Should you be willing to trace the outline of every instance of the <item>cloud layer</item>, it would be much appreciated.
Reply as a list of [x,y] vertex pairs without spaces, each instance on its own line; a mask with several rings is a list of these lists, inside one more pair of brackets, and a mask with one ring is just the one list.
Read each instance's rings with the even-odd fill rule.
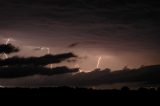
[[65,53],[63,54],[51,55],[47,55],[40,57],[32,57],[26,58],[16,57],[12,57],[4,60],[0,60],[0,66],[17,66],[15,65],[20,66],[24,66],[31,65],[35,66],[33,65],[38,66],[44,66],[50,64],[59,63],[70,58],[73,58],[78,57],[72,53]]
[[19,49],[14,46],[11,44],[6,44],[8,45],[4,44],[0,44],[0,54],[3,53],[9,54],[12,53],[20,51],[19,50]]
[[79,69],[70,69],[66,67],[58,67],[51,69],[43,67],[37,66],[25,66],[27,67],[23,66],[25,67],[17,66],[13,66],[15,67],[0,67],[0,76],[1,80],[2,78],[6,79],[15,78],[24,77],[38,75],[46,76],[50,76],[59,74],[74,73],[79,71]]
[[[33,87],[41,87],[46,86],[50,87],[57,86],[64,86],[89,87],[105,85],[103,86],[108,85],[112,86],[112,90],[114,88],[114,84],[125,84],[125,86],[130,85],[138,87],[143,87],[141,86],[145,85],[153,87],[155,84],[155,86],[159,86],[160,78],[160,74],[159,69],[160,71],[160,65],[155,65],[151,66],[144,66],[140,68],[136,69],[126,69],[113,72],[111,70],[107,69],[103,70],[98,69],[91,71],[93,72],[85,73],[76,73],[74,72],[78,72],[79,69],[69,69],[65,67],[54,68],[53,70],[47,69],[40,67],[33,67],[27,68],[23,67],[19,67],[20,70],[14,71],[12,70],[13,68],[10,70],[6,68],[7,69],[6,71],[4,67],[4,70],[0,72],[0,77],[1,85],[15,86],[19,86],[28,87],[28,86]],[[75,73],[73,74],[63,74],[65,73]],[[33,75],[37,75],[38,76],[33,76]],[[24,76],[28,76],[29,77],[24,77]],[[24,69],[24,71],[22,70],[20,69]],[[23,78],[18,78],[21,77]]]

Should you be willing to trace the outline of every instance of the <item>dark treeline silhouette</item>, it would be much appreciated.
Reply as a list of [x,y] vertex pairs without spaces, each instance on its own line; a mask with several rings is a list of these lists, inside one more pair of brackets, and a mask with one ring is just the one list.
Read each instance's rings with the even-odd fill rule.
[[51,64],[55,63],[59,63],[63,61],[73,57],[73,58],[76,57],[78,57],[72,53],[65,53],[63,54],[51,55],[47,55],[39,57],[30,57],[26,58],[18,57],[14,57],[3,60],[0,60],[0,66],[16,66],[14,65],[21,66],[32,65],[39,66],[43,66],[53,63]]
[[[40,97],[40,95],[45,97],[48,96],[54,98],[52,97],[61,98],[59,99],[65,98],[65,99],[69,97],[69,98],[72,97],[82,96],[83,98],[87,98],[87,100],[89,99],[88,97],[96,98],[99,97],[126,97],[130,96],[135,97],[133,96],[143,97],[148,96],[146,97],[158,96],[159,98],[160,94],[160,89],[158,88],[159,89],[150,88],[152,89],[140,88],[136,90],[131,90],[127,87],[123,87],[120,89],[102,90],[97,90],[89,88],[74,88],[68,87],[62,86],[64,87],[53,87],[47,88],[49,87],[41,88],[4,88],[6,89],[0,88],[0,92],[1,96],[5,95],[15,96],[13,95],[19,96],[28,95],[32,95],[34,96],[38,94]],[[81,100],[79,97],[78,100],[80,99]]]
[[0,44],[0,54],[3,53],[9,54],[12,53],[20,51],[18,50],[20,49],[16,47],[11,44]]

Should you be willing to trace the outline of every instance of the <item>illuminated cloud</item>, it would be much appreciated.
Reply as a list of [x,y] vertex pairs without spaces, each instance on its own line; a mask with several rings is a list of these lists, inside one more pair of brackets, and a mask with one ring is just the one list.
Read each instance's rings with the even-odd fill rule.
[[79,42],[75,42],[77,43],[73,43],[68,46],[69,48],[73,48],[80,44]]
[[[126,65],[133,67],[138,67],[143,64],[145,65],[156,64],[160,64],[160,51],[159,47],[160,43],[160,33],[159,29],[160,25],[160,15],[158,15],[160,12],[160,2],[158,1],[134,0],[134,2],[131,0],[0,0],[0,10],[2,10],[0,16],[0,38],[6,38],[10,36],[19,41],[14,43],[22,48],[20,54],[22,56],[38,56],[43,54],[39,50],[42,50],[41,45],[45,47],[49,47],[56,52],[53,53],[61,53],[69,51],[65,49],[69,49],[80,56],[87,56],[87,58],[82,60],[80,58],[77,63],[73,60],[68,60],[75,56],[68,56],[64,59],[57,57],[49,55],[35,58],[36,57],[27,58],[15,57],[7,59],[4,61],[0,60],[0,66],[6,67],[18,65],[22,66],[29,65],[43,66],[47,64],[54,63],[59,63],[65,60],[69,61],[63,63],[66,65],[73,63],[78,64],[83,70],[87,70],[92,71],[92,69],[96,67],[97,63],[97,56],[103,56],[103,64],[101,64],[101,68],[105,68],[108,67],[115,70],[120,69]],[[134,72],[119,72],[124,74],[123,75],[119,74],[114,73],[110,74],[108,71],[107,74],[101,72],[95,72],[88,74],[83,74],[78,81],[75,77],[71,76],[71,81],[75,81],[75,84],[83,79],[91,78],[90,79],[82,81],[82,84],[87,83],[97,81],[98,85],[99,83],[104,81],[117,82],[116,79],[119,79],[123,76],[124,79],[119,82],[122,82],[127,79],[128,75]],[[26,48],[22,45],[32,45],[39,46],[41,47],[35,48]],[[105,56],[111,56],[114,58],[105,58]],[[57,77],[50,81],[57,81]],[[45,49],[44,54],[47,54],[48,51]],[[0,49],[1,54],[4,50]],[[88,77],[93,75],[93,78]],[[105,75],[105,80],[100,78],[104,78]],[[97,78],[96,75],[100,75]],[[64,82],[68,83],[66,80]],[[77,74],[79,75],[83,73]],[[117,76],[120,75],[121,77]]]

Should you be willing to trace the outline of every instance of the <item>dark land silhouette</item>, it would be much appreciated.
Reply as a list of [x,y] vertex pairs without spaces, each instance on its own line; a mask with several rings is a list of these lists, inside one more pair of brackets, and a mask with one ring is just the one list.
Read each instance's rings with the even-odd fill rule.
[[[144,88],[140,88],[137,90],[131,90],[127,87],[123,87],[120,89],[103,90],[99,90],[83,88],[74,88],[68,87],[62,86],[64,87],[60,87],[40,88],[4,88],[6,89],[0,88],[0,92],[1,96],[7,97],[8,96],[15,97],[13,96],[19,97],[23,96],[36,97],[42,96],[44,99],[44,97],[61,98],[66,98],[81,97],[91,99],[87,97],[94,97],[98,99],[101,99],[96,97],[100,97],[133,97],[135,96],[140,97],[153,97],[160,96],[160,88],[156,89],[153,88],[149,89]],[[114,98],[110,98],[112,99]],[[120,99],[122,98],[118,98]]]

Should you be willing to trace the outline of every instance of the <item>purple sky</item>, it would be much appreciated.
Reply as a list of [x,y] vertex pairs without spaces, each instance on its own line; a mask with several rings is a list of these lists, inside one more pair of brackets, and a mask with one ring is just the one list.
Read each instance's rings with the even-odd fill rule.
[[[23,56],[37,56],[45,54],[45,51],[36,51],[32,49],[39,47],[47,47],[51,48],[52,53],[62,53],[66,52],[71,51],[83,58],[76,63],[67,63],[65,62],[60,65],[68,65],[72,67],[78,63],[82,69],[86,71],[96,68],[97,61],[99,56],[102,56],[102,60],[100,66],[102,68],[120,69],[127,65],[127,66],[132,67],[138,67],[142,65],[160,64],[160,51],[159,47],[160,37],[159,27],[160,23],[158,13],[160,12],[159,3],[154,1],[150,2],[140,2],[136,3],[132,2],[127,2],[127,0],[121,0],[125,2],[115,2],[115,0],[69,0],[71,1],[63,0],[28,0],[24,1],[14,0],[0,0],[0,42],[4,43],[6,38],[12,38],[16,40],[11,42],[21,48],[20,54]],[[76,47],[69,48],[68,46],[73,43],[77,43]]]

